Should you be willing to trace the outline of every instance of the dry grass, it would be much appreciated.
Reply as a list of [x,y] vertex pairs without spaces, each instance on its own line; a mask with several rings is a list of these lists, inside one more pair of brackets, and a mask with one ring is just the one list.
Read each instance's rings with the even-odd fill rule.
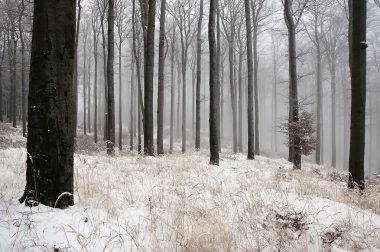
[[0,151],[1,180],[10,182],[0,184],[0,235],[5,234],[10,239],[0,238],[0,249],[12,251],[29,250],[51,251],[55,248],[61,251],[329,251],[333,246],[351,250],[380,248],[380,200],[380,186],[371,182],[363,194],[348,190],[338,171],[306,164],[303,170],[295,172],[285,160],[257,157],[256,161],[247,161],[244,155],[221,154],[221,167],[209,166],[208,151],[184,154],[177,153],[160,157],[144,157],[128,151],[116,152],[115,158],[109,158],[101,147],[92,144],[90,137],[80,137],[78,141],[79,150],[75,157],[75,206],[64,211],[39,207],[31,210],[18,205],[16,198],[21,195],[24,184],[23,178],[25,171],[25,149]]

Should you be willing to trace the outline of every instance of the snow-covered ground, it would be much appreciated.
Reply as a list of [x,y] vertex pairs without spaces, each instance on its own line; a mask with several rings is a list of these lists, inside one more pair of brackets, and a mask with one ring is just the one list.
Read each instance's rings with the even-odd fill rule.
[[129,152],[118,152],[114,158],[108,158],[104,151],[87,155],[75,154],[75,205],[65,210],[53,209],[41,205],[34,208],[28,208],[18,202],[25,186],[26,148],[0,149],[0,251],[330,251],[380,251],[380,187],[369,183],[364,194],[346,189],[346,176],[337,171],[305,163],[302,171],[295,171],[286,160],[258,157],[253,161],[247,161],[245,155],[222,154],[220,167],[210,166],[207,152],[165,155],[161,157],[145,157]]

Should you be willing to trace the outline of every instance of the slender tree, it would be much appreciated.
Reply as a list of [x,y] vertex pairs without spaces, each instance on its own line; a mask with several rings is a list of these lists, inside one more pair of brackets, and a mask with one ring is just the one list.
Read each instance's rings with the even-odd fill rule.
[[209,84],[210,92],[210,110],[209,114],[210,144],[210,164],[215,165],[219,165],[219,156],[218,137],[218,133],[217,116],[219,108],[219,104],[217,102],[216,95],[218,94],[217,87],[218,89],[217,80],[217,66],[216,37],[215,39],[216,34],[215,30],[216,22],[216,14],[217,0],[210,0],[210,9],[208,31],[209,40],[210,58],[210,80]]
[[[289,78],[289,124],[292,123],[297,124],[299,117],[298,92],[298,88],[297,65],[296,42],[296,29],[300,21],[303,12],[306,6],[307,6],[308,0],[304,0],[303,2],[298,2],[297,13],[293,12],[293,4],[292,0],[284,0],[284,12],[285,20],[288,31],[288,38]],[[289,161],[293,162],[295,169],[301,169],[301,149],[299,133],[295,132],[295,136],[289,144]],[[296,14],[299,15],[295,18]]]
[[29,121],[28,126],[26,188],[19,202],[25,202],[27,206],[34,206],[40,203],[53,207],[63,208],[74,204],[73,194],[74,186],[73,158],[74,144],[74,123],[73,104],[75,91],[73,84],[75,49],[75,30],[76,10],[75,1],[43,0],[34,1],[34,13],[29,97],[28,104],[28,117]]
[[73,84],[74,88],[74,104],[73,108],[74,122],[73,126],[74,128],[74,132],[75,138],[77,134],[76,130],[77,126],[78,106],[78,52],[77,54],[78,47],[80,28],[81,15],[82,9],[81,0],[78,0],[77,4],[78,8],[77,18],[76,20],[75,41],[75,45],[74,43],[75,49],[74,70]]
[[99,13],[97,8],[92,8],[92,18],[91,22],[92,26],[93,44],[94,66],[94,142],[97,143],[98,141],[98,83],[98,52],[99,30]]
[[[201,73],[202,55],[201,57],[202,50],[202,46],[201,35],[202,31],[203,9],[203,0],[200,0],[200,4],[197,35],[197,65],[196,86],[196,131],[195,148],[198,152],[200,148],[200,124],[201,126],[200,117],[200,107],[201,99],[200,95],[201,83]],[[213,74],[216,74],[215,78],[217,78],[217,72]]]
[[114,60],[114,18],[115,20],[114,11],[114,0],[108,0],[108,17],[107,15],[108,23],[108,46],[107,69],[107,94],[106,92],[107,98],[107,133],[106,137],[107,143],[107,152],[110,156],[114,154],[115,136],[115,114],[114,91],[114,72],[113,68]]
[[165,56],[165,30],[166,8],[166,0],[161,0],[160,28],[159,41],[159,55],[158,78],[158,84],[157,117],[157,154],[160,155],[164,154],[163,143],[163,132],[164,110],[164,93],[165,89],[164,80]]
[[126,3],[120,0],[116,0],[116,16],[115,18],[117,31],[118,33],[118,41],[117,46],[119,54],[118,56],[119,74],[119,150],[122,150],[123,122],[122,112],[123,98],[122,100],[123,95],[122,74],[122,45],[126,38],[127,38],[126,25],[125,18],[126,20],[127,12],[127,8]]
[[254,145],[254,128],[253,105],[253,60],[252,46],[253,48],[252,41],[252,31],[251,20],[250,7],[249,0],[244,0],[245,8],[246,23],[247,43],[247,58],[248,80],[248,152],[247,157],[249,160],[253,160],[255,156]]

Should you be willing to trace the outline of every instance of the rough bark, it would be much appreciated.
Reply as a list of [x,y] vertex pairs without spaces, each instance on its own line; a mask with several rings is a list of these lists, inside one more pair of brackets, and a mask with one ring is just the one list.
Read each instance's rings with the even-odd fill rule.
[[[290,122],[297,123],[299,118],[298,94],[297,75],[297,71],[296,38],[296,25],[294,21],[292,12],[291,8],[291,0],[285,0],[285,5],[284,12],[286,23],[288,29],[288,33],[289,67],[289,108]],[[292,146],[293,151],[290,151],[289,160],[292,160],[295,169],[301,169],[301,155],[300,138],[296,132],[293,142],[289,144]]]
[[156,0],[149,0],[148,21],[146,41],[145,55],[144,68],[145,72],[144,77],[144,137],[144,152],[146,155],[153,156],[154,154],[153,129],[153,92],[154,58],[154,52],[155,24]]
[[74,140],[74,120],[73,116],[74,96],[73,76],[74,72],[75,46],[75,28],[76,10],[75,1],[43,0],[34,1],[34,11],[30,81],[30,88],[28,104],[28,129],[26,186],[24,194],[20,201],[29,206],[35,206],[40,203],[53,207],[63,208],[74,204],[73,194],[74,186],[73,162]]
[[253,105],[253,67],[252,38],[252,31],[251,18],[249,0],[245,0],[245,14],[246,18],[247,40],[247,60],[248,82],[248,152],[247,157],[249,160],[253,160],[255,156],[254,145],[254,128]]
[[160,155],[164,154],[163,143],[163,131],[164,109],[164,93],[165,89],[164,80],[165,56],[165,29],[166,7],[166,0],[161,0],[160,28],[159,43],[159,55],[158,78],[158,89],[157,112],[157,154]]
[[215,31],[215,24],[216,14],[217,0],[210,0],[210,9],[208,31],[209,40],[210,58],[210,81],[209,85],[210,91],[210,110],[209,114],[210,144],[210,164],[215,165],[219,165],[219,150],[218,143],[217,116],[219,108],[216,97],[218,93],[217,88],[218,88],[217,81],[217,63]]
[[352,23],[351,46],[350,50],[351,68],[351,88],[352,92],[351,109],[351,126],[350,143],[349,166],[349,180],[348,185],[351,189],[357,186],[361,189],[364,189],[365,185],[364,176],[364,165],[365,143],[365,118],[366,96],[366,50],[367,46],[366,41],[366,30],[367,8],[367,1],[352,1],[352,14],[350,17]]
[[107,152],[110,156],[114,154],[115,136],[115,114],[114,91],[114,72],[113,68],[114,60],[114,0],[108,0],[108,46],[107,69],[107,88],[106,92],[107,100],[107,133],[106,137],[107,143]]

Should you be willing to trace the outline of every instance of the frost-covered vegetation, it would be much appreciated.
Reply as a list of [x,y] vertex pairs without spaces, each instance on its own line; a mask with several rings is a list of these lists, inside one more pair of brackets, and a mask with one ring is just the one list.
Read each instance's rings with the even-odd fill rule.
[[[247,161],[244,154],[222,154],[220,167],[209,165],[208,152],[167,155],[163,157],[144,157],[134,152],[117,152],[114,158],[108,157],[105,151],[94,150],[84,151],[83,139],[78,141],[80,154],[75,154],[75,206],[64,210],[54,209],[43,206],[28,208],[18,202],[24,188],[26,149],[18,146],[0,149],[0,251],[232,251],[330,251],[375,251],[380,249],[380,187],[370,180],[364,193],[348,190],[346,174],[338,170],[305,163],[303,170],[293,170],[292,164],[283,159],[258,157],[253,161]],[[3,130],[0,137],[16,144],[23,139],[16,140],[13,131]]]

